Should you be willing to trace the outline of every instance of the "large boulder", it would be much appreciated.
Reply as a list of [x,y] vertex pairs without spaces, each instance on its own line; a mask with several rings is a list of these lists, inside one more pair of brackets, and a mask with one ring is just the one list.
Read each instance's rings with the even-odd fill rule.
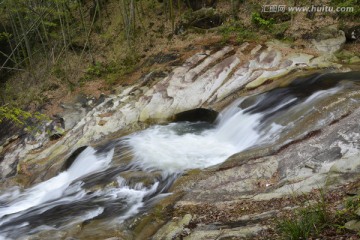
[[316,35],[314,40],[313,38],[312,43],[317,50],[321,52],[328,53],[333,53],[341,49],[346,41],[345,33],[341,30],[339,30],[335,27],[331,26],[330,27],[326,27],[319,30]]

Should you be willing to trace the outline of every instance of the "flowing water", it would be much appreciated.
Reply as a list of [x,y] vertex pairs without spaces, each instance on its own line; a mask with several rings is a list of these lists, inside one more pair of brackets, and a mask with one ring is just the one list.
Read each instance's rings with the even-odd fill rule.
[[[79,223],[96,219],[107,219],[119,223],[148,209],[156,200],[169,194],[167,191],[175,179],[188,169],[201,169],[221,163],[234,154],[250,148],[273,143],[297,124],[301,123],[305,116],[313,114],[318,103],[342,91],[357,87],[357,83],[347,80],[359,80],[359,73],[350,73],[346,74],[316,74],[303,78],[298,78],[287,87],[275,89],[268,92],[239,99],[222,111],[214,124],[199,122],[182,122],[154,126],[111,142],[104,146],[96,149],[89,147],[82,151],[68,169],[48,180],[25,190],[14,188],[9,189],[0,196],[0,239],[13,239],[48,229],[62,230]],[[133,173],[144,177],[125,178]],[[314,124],[323,125],[323,120],[319,119]]]

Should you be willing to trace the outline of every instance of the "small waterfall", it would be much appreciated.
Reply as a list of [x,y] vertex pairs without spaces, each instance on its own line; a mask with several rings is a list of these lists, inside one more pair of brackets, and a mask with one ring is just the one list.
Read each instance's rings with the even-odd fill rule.
[[[221,112],[215,124],[182,122],[165,125],[157,125],[144,130],[119,139],[100,149],[88,147],[78,156],[69,169],[50,179],[26,190],[22,191],[16,188],[4,192],[0,197],[0,235],[5,239],[11,239],[49,229],[65,229],[73,224],[82,222],[91,219],[111,218],[121,222],[145,210],[156,199],[166,195],[168,189],[176,178],[187,169],[204,168],[222,163],[233,154],[259,145],[272,143],[285,131],[302,119],[305,114],[311,114],[317,102],[329,95],[333,95],[342,90],[342,86],[331,84],[324,91],[319,88],[306,91],[309,85],[301,86],[301,81],[286,88],[280,88],[261,94],[238,99]],[[152,181],[146,185],[141,182],[134,183],[121,176],[134,172],[144,172],[152,174]],[[119,166],[111,160],[116,157],[121,162],[131,158],[130,163]],[[286,115],[300,115],[293,122],[285,122]]]
[[[23,193],[15,192],[7,197],[13,200],[12,204],[8,207],[0,209],[0,226],[2,225],[11,219],[11,214],[18,213],[47,202],[53,201],[63,196],[64,196],[65,191],[73,181],[88,174],[98,171],[107,167],[111,161],[113,154],[113,150],[103,156],[95,156],[95,149],[88,147],[79,155],[77,159],[68,171],[64,171],[55,177],[48,180],[37,185],[32,188],[27,190]],[[7,198],[3,198],[2,201],[7,201]]]
[[[199,125],[187,122],[181,123],[174,123],[164,126],[155,126],[141,132],[130,135],[124,140],[133,154],[134,159],[132,163],[145,171],[153,171],[160,170],[166,174],[180,173],[187,169],[204,168],[221,163],[233,154],[248,148],[260,142],[261,139],[266,138],[256,129],[259,125],[262,114],[245,114],[243,109],[238,108],[238,102],[233,104],[221,114],[216,125],[209,129],[199,130],[204,125]],[[193,129],[190,133],[183,130],[187,129],[192,129],[195,128],[200,132],[195,135]],[[269,134],[275,131],[270,131]]]

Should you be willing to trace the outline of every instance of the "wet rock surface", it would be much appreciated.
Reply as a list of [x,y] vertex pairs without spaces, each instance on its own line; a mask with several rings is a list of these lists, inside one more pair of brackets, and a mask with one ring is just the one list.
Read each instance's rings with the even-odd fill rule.
[[[318,110],[325,112],[325,121],[320,131],[311,134],[302,139],[300,135],[296,136],[296,130],[287,139],[301,138],[300,142],[295,140],[292,144],[280,141],[273,147],[265,149],[252,149],[233,156],[224,163],[199,173],[192,173],[181,178],[174,184],[172,191],[184,193],[183,197],[175,203],[174,209],[176,217],[187,213],[193,214],[192,223],[201,225],[192,228],[187,234],[185,239],[211,239],[215,237],[239,237],[249,239],[253,238],[253,234],[258,234],[262,231],[267,229],[267,219],[271,219],[284,209],[294,207],[286,198],[303,195],[319,188],[324,188],[328,190],[341,188],[344,184],[358,180],[360,176],[360,157],[359,153],[360,145],[360,126],[357,119],[360,117],[359,104],[360,91],[351,91],[331,102],[324,103]],[[352,220],[345,225],[346,228],[357,231],[359,225],[358,220]],[[340,104],[339,99],[352,99],[358,103],[352,106],[346,101]],[[335,116],[330,117],[328,113],[331,109],[335,110]],[[250,229],[249,235],[240,235]],[[213,225],[221,225],[221,231]]]
[[[130,231],[142,222],[127,223],[121,235],[125,239],[169,239],[178,238],[189,239],[238,238],[252,238],[269,227],[263,221],[276,215],[279,210],[288,206],[285,201],[281,204],[270,202],[275,199],[285,199],[293,194],[307,193],[316,188],[323,187],[335,188],[359,177],[360,166],[359,143],[360,135],[359,112],[360,91],[351,87],[341,93],[327,98],[317,104],[312,115],[304,117],[303,124],[295,126],[273,145],[248,150],[232,156],[224,163],[202,171],[198,170],[190,171],[176,181],[171,190],[177,198],[172,199],[162,210],[161,216],[146,219],[153,229],[143,227],[135,233]],[[243,91],[247,94],[259,93],[280,86],[286,86],[290,83],[286,76],[293,76],[292,72],[326,68],[330,66],[338,71],[347,70],[333,60],[332,56],[304,53],[285,45],[278,46],[275,41],[264,44],[255,44],[245,43],[240,46],[227,46],[218,50],[203,50],[190,57],[180,66],[174,66],[169,74],[160,75],[148,81],[149,85],[143,82],[137,85],[121,88],[118,94],[110,95],[97,104],[90,103],[87,98],[84,104],[76,106],[63,106],[70,111],[59,117],[64,120],[64,128],[67,132],[50,145],[44,134],[37,135],[34,139],[16,142],[7,144],[2,151],[3,160],[0,164],[2,179],[6,179],[11,171],[14,176],[11,180],[26,186],[48,179],[70,166],[74,157],[73,150],[78,148],[80,153],[83,146],[100,144],[103,139],[110,136],[114,138],[144,128],[150,123],[163,123],[173,119],[174,114],[179,121],[202,120],[204,116],[211,122],[217,117],[217,112],[197,109],[213,109],[220,110]],[[156,173],[148,175],[131,172],[120,176],[133,184],[140,182],[151,185],[158,176]],[[298,113],[290,114],[286,119],[275,119],[277,123],[291,122]],[[86,232],[91,233],[89,224],[82,230],[73,230],[86,236]],[[57,232],[59,240],[73,234]],[[322,126],[314,124],[319,118],[323,120]],[[25,176],[29,179],[23,183],[20,179]],[[98,185],[88,186],[96,190]],[[51,235],[51,231],[45,232],[45,236]]]
[[[37,134],[32,139],[10,147],[4,155],[4,160],[1,164],[3,168],[8,167],[19,159],[27,166],[36,164],[36,172],[48,167],[36,163],[43,159],[52,166],[61,166],[61,164],[55,164],[61,154],[65,159],[71,150],[99,140],[105,136],[126,129],[126,131],[138,129],[145,123],[149,121],[161,122],[166,120],[177,113],[200,107],[206,107],[218,103],[226,97],[246,86],[250,88],[255,88],[264,83],[267,79],[285,74],[293,69],[297,69],[326,66],[326,62],[308,55],[293,53],[286,53],[285,55],[272,44],[251,46],[247,42],[237,49],[230,46],[213,53],[209,50],[196,54],[185,61],[182,66],[173,68],[172,73],[154,78],[151,82],[156,81],[148,87],[144,81],[138,86],[123,87],[118,95],[112,95],[99,101],[80,96],[77,104],[64,104],[64,113],[56,120],[61,122],[66,133],[63,137],[56,133],[53,135],[60,137],[57,141],[49,147],[45,147],[48,141],[45,134]],[[3,179],[9,172],[3,171]],[[253,59],[248,62],[244,61],[247,58]],[[31,152],[36,149],[36,154]],[[91,109],[87,106],[95,106]]]

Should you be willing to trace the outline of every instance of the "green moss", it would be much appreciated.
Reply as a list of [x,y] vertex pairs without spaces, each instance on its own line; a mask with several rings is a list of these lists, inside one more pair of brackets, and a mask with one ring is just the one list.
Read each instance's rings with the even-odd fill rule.
[[[352,52],[345,50],[341,50],[343,51],[336,52],[335,55],[338,59],[339,60],[344,63],[350,63],[351,65],[352,61],[353,61],[360,56],[357,56],[357,53]],[[356,61],[355,62],[356,64]]]

